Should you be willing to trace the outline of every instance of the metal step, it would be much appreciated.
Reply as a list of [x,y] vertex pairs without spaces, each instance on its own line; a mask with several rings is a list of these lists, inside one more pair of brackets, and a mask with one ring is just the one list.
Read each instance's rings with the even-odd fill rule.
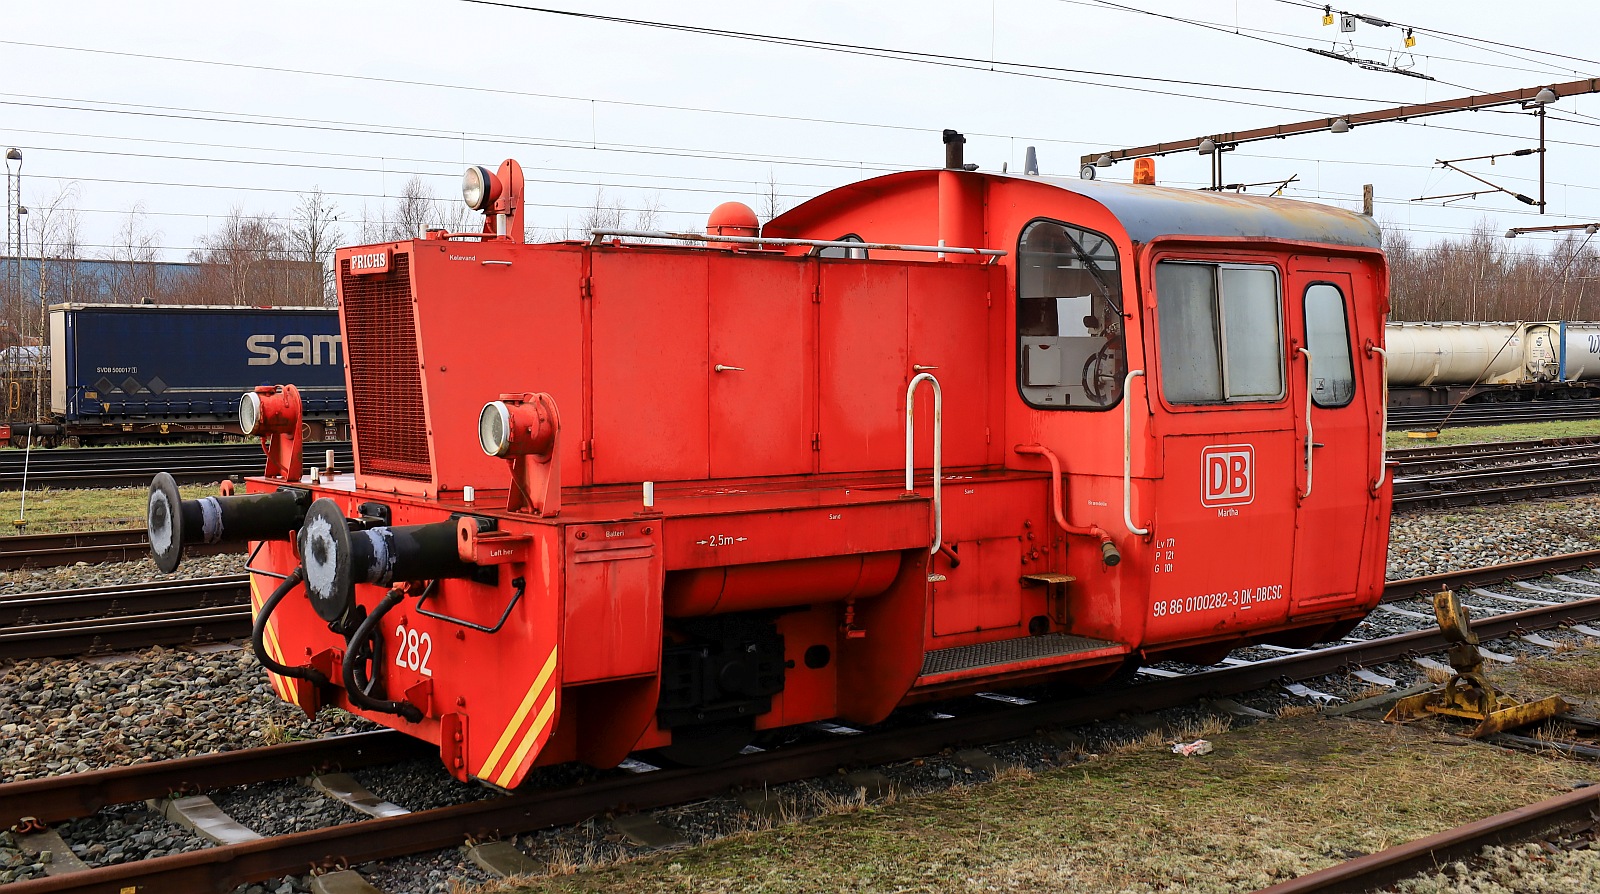
[[946,674],[980,668],[1095,651],[1120,646],[1118,643],[1067,634],[1045,634],[935,650],[926,653],[920,674],[924,677]]

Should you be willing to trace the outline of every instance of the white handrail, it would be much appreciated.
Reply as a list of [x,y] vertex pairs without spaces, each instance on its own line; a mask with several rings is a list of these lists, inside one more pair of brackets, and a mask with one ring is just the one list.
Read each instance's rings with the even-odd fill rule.
[[1313,401],[1312,388],[1312,365],[1313,355],[1308,349],[1301,347],[1296,350],[1306,358],[1306,373],[1305,384],[1306,388],[1305,437],[1305,458],[1304,462],[1307,476],[1306,487],[1299,497],[1303,500],[1309,498],[1312,492],[1313,458],[1314,443],[1312,416]]
[[1386,478],[1387,473],[1386,462],[1387,412],[1388,389],[1387,382],[1387,353],[1385,349],[1369,343],[1365,348],[1371,354],[1376,354],[1381,358],[1380,367],[1381,395],[1381,425],[1378,440],[1379,475],[1370,488],[1375,493],[1380,490]]
[[1145,536],[1151,533],[1149,529],[1135,525],[1131,513],[1132,506],[1131,501],[1132,490],[1131,483],[1131,422],[1132,413],[1131,384],[1134,378],[1146,376],[1144,370],[1130,370],[1125,377],[1123,392],[1124,442],[1123,485],[1123,518],[1125,525],[1130,532],[1139,536]]
[[723,243],[739,245],[804,246],[822,248],[841,248],[861,250],[877,250],[985,256],[992,259],[1005,256],[1008,252],[997,249],[866,242],[812,239],[719,235],[642,230],[612,229],[590,229],[593,242],[599,242],[604,236],[658,239],[706,243]]
[[936,523],[935,535],[930,548],[930,555],[938,552],[942,542],[942,513],[941,490],[942,468],[942,392],[939,382],[931,373],[922,372],[911,378],[906,391],[906,422],[905,431],[906,453],[906,492],[914,492],[914,395],[919,384],[925,380],[931,384],[934,401],[934,433],[933,456],[932,500]]

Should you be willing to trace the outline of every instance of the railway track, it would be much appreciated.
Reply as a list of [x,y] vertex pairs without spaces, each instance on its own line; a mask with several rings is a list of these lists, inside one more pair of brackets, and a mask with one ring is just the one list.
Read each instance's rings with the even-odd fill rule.
[[[28,487],[76,488],[146,486],[157,471],[167,471],[181,483],[204,483],[229,477],[260,474],[264,462],[261,446],[251,443],[196,446],[12,450],[0,451],[0,490],[20,489],[26,464]],[[353,466],[352,444],[347,441],[306,443],[306,464],[323,466],[325,450],[334,450],[336,468],[348,470]]]
[[[0,571],[55,567],[83,562],[91,563],[135,561],[149,557],[149,546],[146,532],[141,529],[21,535],[0,537]],[[213,555],[238,549],[230,546],[201,543],[186,547],[188,555]]]
[[0,659],[38,658],[144,649],[156,645],[193,645],[226,641],[248,636],[251,625],[247,577],[238,575],[197,579],[38,592],[0,596]]
[[[28,593],[0,596],[0,659],[37,658],[136,650],[151,646],[215,643],[248,636],[251,623],[247,575],[231,575],[187,580]],[[1530,560],[1484,569],[1391,581],[1385,587],[1383,602],[1401,601],[1443,588],[1478,587],[1499,581],[1528,579],[1550,574],[1571,572],[1600,566],[1600,550]]]
[[1458,506],[1581,495],[1600,489],[1600,438],[1513,442],[1500,445],[1481,444],[1458,447],[1395,451],[1391,455],[1399,464],[1394,476],[1394,505],[1398,508],[1448,508]]
[[1600,400],[1580,400],[1566,401],[1553,400],[1524,402],[1462,404],[1452,412],[1448,407],[1390,407],[1388,417],[1388,429],[1393,430],[1430,430],[1446,424],[1456,427],[1600,418]]
[[1595,815],[1600,814],[1600,788],[1588,786],[1539,802],[1314,872],[1261,890],[1258,894],[1364,894],[1459,860],[1472,860],[1483,847],[1533,840],[1555,833],[1567,833],[1592,829]]
[[[836,727],[806,743],[746,755],[733,762],[705,769],[619,771],[581,785],[528,790],[464,804],[415,812],[393,805],[389,815],[319,829],[18,882],[7,887],[18,894],[49,891],[220,890],[306,871],[306,866],[330,868],[459,846],[465,838],[484,840],[578,822],[612,811],[638,811],[727,794],[730,787],[756,788],[832,774],[839,768],[891,764],[940,751],[1027,737],[1044,728],[1082,724],[1129,712],[1150,712],[1442,651],[1447,645],[1436,627],[1192,673],[1160,677],[1140,684],[1047,701],[967,699],[934,719],[858,731]],[[41,835],[46,825],[85,816],[107,805],[286,778],[334,767],[346,770],[398,760],[432,750],[392,730],[203,756],[0,785],[0,825],[22,825]],[[1473,625],[1485,642],[1548,628],[1600,621],[1600,580],[1584,579],[1574,601],[1554,603],[1519,597],[1499,597],[1530,608],[1476,619]],[[1589,568],[1600,562],[1600,550],[1391,583],[1385,598],[1413,598],[1443,585],[1467,588]]]

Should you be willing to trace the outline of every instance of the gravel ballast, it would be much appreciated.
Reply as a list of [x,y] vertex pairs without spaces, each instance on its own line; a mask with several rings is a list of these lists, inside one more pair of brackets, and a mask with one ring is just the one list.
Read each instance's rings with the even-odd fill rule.
[[1584,497],[1561,500],[1462,508],[1441,512],[1397,511],[1391,519],[1388,576],[1390,580],[1422,576],[1593,549],[1600,545],[1600,497]]
[[[0,783],[375,728],[370,723],[333,710],[313,720],[277,699],[248,647],[206,652],[157,648],[134,653],[83,659],[15,661],[0,666]],[[1404,578],[1594,548],[1600,533],[1600,497],[1455,510],[1445,513],[1397,512],[1392,523],[1388,576]],[[350,810],[301,786],[283,785],[222,794],[219,799],[244,823],[274,833],[355,820]],[[118,853],[86,853],[91,862],[137,859],[153,852],[171,853],[201,845],[157,816],[132,808],[78,823],[68,841],[88,852],[116,824],[132,843]],[[602,823],[520,837],[530,852],[554,865],[603,863],[640,854]],[[0,594],[164,580],[146,561],[0,573]],[[415,810],[490,795],[485,789],[460,785],[439,770],[431,774],[378,767],[358,774],[375,793]],[[475,867],[468,872],[459,851],[448,851],[362,868],[392,890],[445,891],[452,880],[483,881]],[[764,825],[736,803],[721,799],[662,812],[662,818],[697,843]],[[889,775],[917,794],[975,781],[973,771],[947,755],[900,767]],[[784,788],[797,816],[811,814],[851,795],[838,780],[819,780]],[[993,748],[1005,763],[1039,771],[1062,762],[1057,748],[1035,741]],[[242,555],[186,559],[178,576],[192,578],[243,572]],[[0,879],[30,877],[39,870],[0,840]],[[1110,725],[1084,747],[1090,754],[1139,736],[1142,730]],[[1380,612],[1355,632],[1361,637],[1417,626]],[[1306,703],[1303,698],[1266,693],[1248,704],[1271,713]],[[1425,676],[1414,664],[1381,668],[1404,686]],[[1311,685],[1348,699],[1359,695],[1364,683]],[[271,892],[286,882],[281,880],[260,886]],[[1426,612],[1425,602],[1402,606]]]

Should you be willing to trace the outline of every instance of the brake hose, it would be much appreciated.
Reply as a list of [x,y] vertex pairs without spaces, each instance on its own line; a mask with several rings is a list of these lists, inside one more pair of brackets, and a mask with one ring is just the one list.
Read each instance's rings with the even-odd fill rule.
[[298,585],[304,581],[304,567],[300,566],[286,577],[264,602],[257,613],[253,624],[251,640],[254,653],[261,665],[270,671],[282,676],[306,680],[320,686],[329,685],[330,681],[321,671],[308,665],[293,667],[283,665],[268,654],[264,641],[268,620],[279,603]]
[[413,723],[421,722],[424,713],[414,704],[405,700],[396,701],[377,699],[370,696],[366,690],[373,680],[365,680],[360,666],[369,658],[375,655],[375,650],[367,648],[369,639],[385,614],[402,601],[405,594],[398,588],[390,590],[370,614],[363,620],[349,640],[342,664],[343,682],[351,703],[358,707],[373,711],[398,715]]

